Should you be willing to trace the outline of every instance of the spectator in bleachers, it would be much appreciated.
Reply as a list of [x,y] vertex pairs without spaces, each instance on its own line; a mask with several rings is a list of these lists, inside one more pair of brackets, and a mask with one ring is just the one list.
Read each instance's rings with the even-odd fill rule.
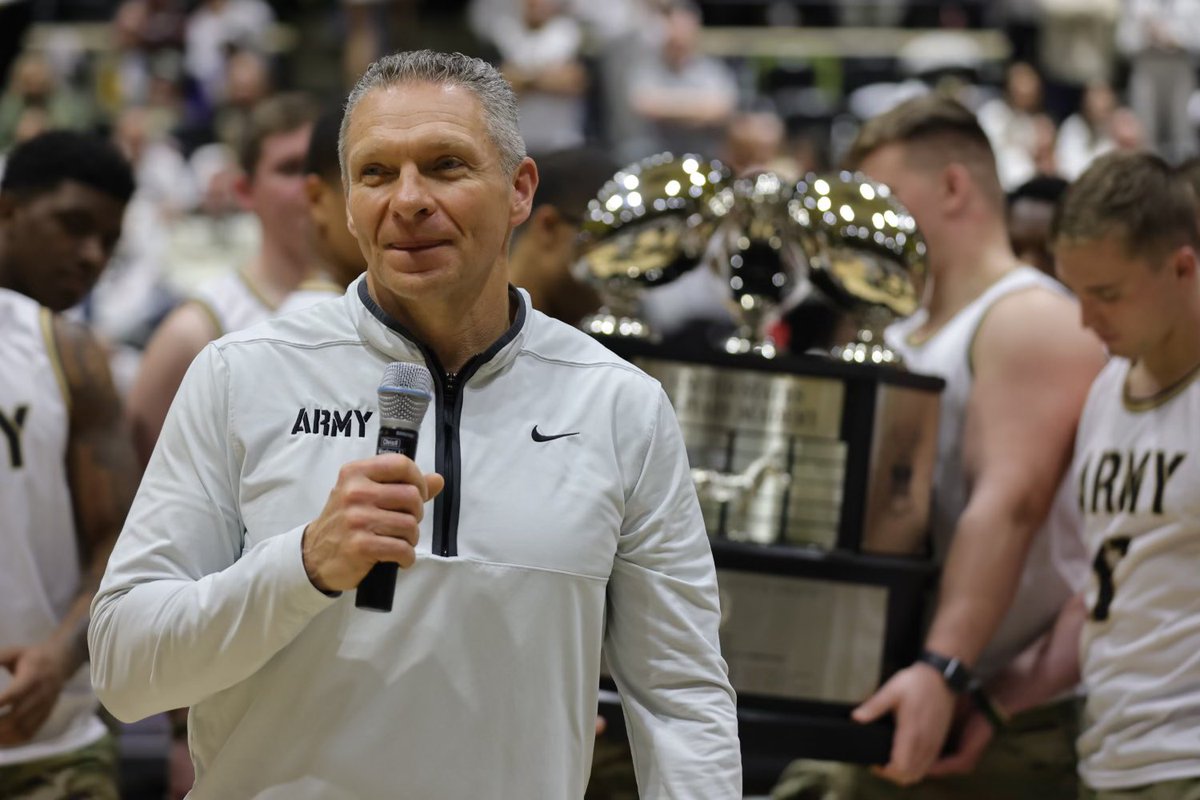
[[1042,83],[1037,71],[1028,63],[1016,62],[1008,67],[1003,96],[985,103],[978,111],[978,119],[994,150],[1001,184],[1005,190],[1011,190],[1035,175],[1034,154],[1038,141],[1037,119],[1042,103]]
[[799,178],[797,163],[783,155],[786,129],[778,115],[770,111],[756,111],[736,114],[726,127],[723,146],[719,154],[723,162],[737,175],[756,169],[760,169],[778,172],[787,179]]
[[250,128],[254,110],[271,95],[273,89],[268,62],[264,56],[251,50],[233,49],[226,58],[225,77],[221,100],[213,110],[213,131],[215,138],[235,152],[239,152]]
[[1040,30],[1037,62],[1044,80],[1044,100],[1047,110],[1056,120],[1061,121],[1080,107],[1085,87],[1093,83],[1112,81],[1115,63],[1114,27],[1122,0],[1038,0]]
[[585,93],[588,83],[588,74],[580,58],[584,32],[580,23],[565,12],[562,0],[523,0],[521,17],[505,16],[495,22],[494,42],[501,56],[501,71],[517,95],[522,135],[530,152],[538,153],[580,146],[584,140]]
[[1130,61],[1129,102],[1141,121],[1148,145],[1169,160],[1183,158],[1196,152],[1196,132],[1188,117],[1187,104],[1197,85],[1196,71],[1200,56],[1200,0],[1127,0],[1123,5],[1117,29],[1117,45]]
[[1146,132],[1138,115],[1129,108],[1122,107],[1114,111],[1110,126],[1110,134],[1117,150],[1125,150],[1134,151],[1143,149],[1148,146]]
[[652,125],[652,135],[644,154],[661,150],[688,151],[710,156],[719,149],[721,128],[731,117],[738,100],[737,84],[731,69],[721,61],[698,53],[701,19],[698,8],[685,0],[675,0],[665,12],[665,39],[659,51],[636,66],[630,76],[633,111]]
[[1060,174],[1068,180],[1073,180],[1081,174],[1094,159],[1116,148],[1111,133],[1111,123],[1117,107],[1117,97],[1109,84],[1105,82],[1094,82],[1087,87],[1079,110],[1067,118],[1060,127],[1056,147],[1056,159]]
[[91,128],[96,120],[91,101],[60,81],[49,61],[39,53],[27,52],[18,61],[13,71],[12,81],[0,101],[0,152],[6,151],[16,143],[17,128],[24,117],[26,126],[31,123],[26,113],[31,111],[40,119],[44,117],[44,127],[85,131]]
[[228,54],[231,48],[264,53],[268,50],[268,35],[275,20],[274,12],[264,0],[204,0],[191,13],[186,21],[185,40],[185,58],[187,71],[198,84],[206,102],[213,106],[224,99]]

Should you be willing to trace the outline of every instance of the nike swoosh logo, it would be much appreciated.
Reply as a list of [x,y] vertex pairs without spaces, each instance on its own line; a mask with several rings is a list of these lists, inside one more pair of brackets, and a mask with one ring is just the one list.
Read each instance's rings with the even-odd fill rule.
[[530,434],[534,442],[546,442],[566,437],[578,435],[581,432],[573,432],[554,435],[545,435],[539,432],[537,426],[535,425]]

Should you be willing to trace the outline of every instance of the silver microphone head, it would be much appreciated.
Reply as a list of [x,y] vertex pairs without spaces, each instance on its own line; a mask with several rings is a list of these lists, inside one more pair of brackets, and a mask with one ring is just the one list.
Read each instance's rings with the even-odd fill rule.
[[378,390],[380,426],[415,430],[419,428],[433,395],[433,381],[430,371],[420,363],[392,362],[387,365]]

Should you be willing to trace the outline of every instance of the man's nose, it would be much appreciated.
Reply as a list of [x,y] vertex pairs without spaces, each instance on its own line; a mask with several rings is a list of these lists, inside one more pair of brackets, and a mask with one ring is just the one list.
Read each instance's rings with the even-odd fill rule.
[[416,167],[408,166],[403,169],[394,184],[389,203],[391,212],[403,219],[417,219],[431,214],[433,206],[426,177]]
[[1098,320],[1098,316],[1094,302],[1086,298],[1080,298],[1080,317],[1081,323],[1084,327],[1095,331]]
[[79,246],[79,256],[89,267],[93,272],[97,272],[104,268],[111,256],[110,250],[105,244],[102,237],[98,234],[90,234],[81,240]]

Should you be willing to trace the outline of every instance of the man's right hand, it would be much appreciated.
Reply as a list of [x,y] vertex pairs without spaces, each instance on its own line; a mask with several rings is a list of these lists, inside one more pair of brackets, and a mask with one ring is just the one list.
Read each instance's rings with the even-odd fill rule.
[[899,671],[870,698],[852,712],[853,719],[860,723],[870,723],[890,712],[895,717],[895,732],[889,763],[874,770],[877,775],[902,786],[911,785],[921,780],[938,757],[952,724],[957,697],[948,689],[942,676],[929,665],[918,663]]
[[377,562],[395,562],[405,569],[413,564],[425,503],[437,496],[444,486],[444,479],[436,473],[423,474],[409,457],[397,454],[383,454],[344,465],[321,513],[304,531],[302,542],[303,563],[310,581],[321,591],[343,591],[355,588]]

